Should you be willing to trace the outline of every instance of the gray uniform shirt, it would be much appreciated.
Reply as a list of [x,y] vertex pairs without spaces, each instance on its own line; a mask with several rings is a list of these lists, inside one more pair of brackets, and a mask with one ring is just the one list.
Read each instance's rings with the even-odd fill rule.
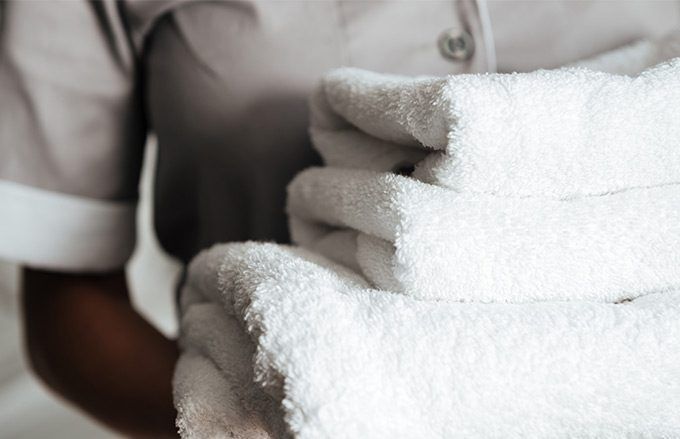
[[202,248],[216,242],[252,239],[286,242],[285,185],[295,173],[318,160],[307,140],[307,97],[316,80],[328,69],[340,66],[354,66],[388,73],[441,75],[466,72],[519,71],[553,67],[623,45],[639,38],[665,34],[680,24],[680,7],[676,1],[440,1],[414,2],[270,1],[211,2],[207,1],[3,2],[0,6],[0,255],[34,266],[73,271],[106,270],[123,266],[134,247],[134,212],[140,168],[147,132],[156,133],[159,149],[154,194],[154,223],[161,245],[184,262]]

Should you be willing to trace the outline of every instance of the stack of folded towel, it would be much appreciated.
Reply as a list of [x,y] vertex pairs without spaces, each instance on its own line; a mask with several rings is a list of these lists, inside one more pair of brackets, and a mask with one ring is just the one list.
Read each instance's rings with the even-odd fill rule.
[[[312,97],[312,138],[327,166],[304,171],[289,185],[288,212],[295,247],[260,243],[225,244],[203,252],[191,263],[182,296],[182,355],[174,378],[179,428],[184,437],[408,438],[473,437],[673,437],[680,429],[680,232],[680,57],[636,74],[646,64],[669,52],[658,45],[641,43],[621,51],[632,62],[613,64],[628,77],[577,67],[520,74],[461,75],[444,78],[407,78],[342,68],[327,75]],[[591,69],[625,57],[606,55],[583,63]]]
[[[294,242],[361,270],[377,287],[423,298],[492,302],[523,302],[539,300],[583,300],[615,301],[680,285],[680,193],[674,184],[680,181],[680,58],[630,77],[614,75],[577,68],[509,75],[461,75],[442,78],[403,78],[344,68],[328,75],[314,95],[312,139],[329,167],[304,171],[289,186],[289,211]],[[353,232],[356,248],[339,247],[334,243],[347,240],[347,228]],[[413,167],[412,178],[381,172]]]

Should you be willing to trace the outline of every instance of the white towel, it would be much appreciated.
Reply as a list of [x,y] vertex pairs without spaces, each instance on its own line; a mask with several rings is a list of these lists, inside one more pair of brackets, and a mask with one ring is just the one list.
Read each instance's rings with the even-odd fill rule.
[[680,182],[680,57],[645,71],[635,78],[576,68],[516,74],[454,75],[443,78],[412,78],[381,74],[350,68],[334,70],[325,76],[311,99],[312,124],[309,134],[328,166],[353,167],[382,171],[416,164],[413,176],[419,180],[463,192],[491,194],[516,197],[537,196],[560,198],[602,194],[627,189]]
[[[621,305],[576,302],[516,305],[425,302],[387,292],[365,289],[361,280],[312,254],[282,246],[250,243],[218,246],[196,258],[189,270],[190,283],[203,286],[185,294],[183,328],[212,324],[192,309],[214,303],[239,322],[238,327],[253,344],[254,379],[258,388],[280,402],[285,423],[292,436],[302,439],[372,438],[376,439],[464,437],[471,438],[622,438],[673,438],[680,429],[680,293],[653,294]],[[194,351],[183,353],[180,365],[195,361],[200,388],[225,400],[233,398],[220,375],[229,374],[233,366],[229,353],[215,352],[206,337],[194,337]],[[201,429],[206,425],[220,425],[225,416],[213,407],[206,413],[183,408],[208,398],[188,385],[194,383],[187,366],[178,368],[176,383],[181,424]],[[218,434],[195,434],[183,429],[185,437],[231,437],[228,425]]]
[[265,439],[286,437],[279,402],[254,385],[252,361],[254,347],[236,319],[226,313],[219,303],[207,302],[193,304],[185,309],[182,316],[181,327],[182,334],[181,341],[182,354],[175,369],[174,384],[175,405],[178,410],[177,426],[183,438],[231,437],[238,439]]
[[[343,263],[349,258],[344,252],[355,252],[357,264],[377,288],[400,292],[418,298],[491,302],[522,302],[556,300],[584,300],[612,302],[680,287],[680,185],[634,189],[604,196],[575,199],[569,201],[534,198],[519,199],[457,193],[390,173],[332,168],[311,168],[298,175],[288,188],[288,209],[293,241]],[[333,236],[333,229],[358,231],[358,238],[353,244],[318,246],[319,236]],[[352,234],[344,233],[338,240],[351,239]],[[332,252],[340,250],[342,257]]]
[[[296,239],[319,253],[273,244],[227,244],[203,252],[191,262],[181,296],[181,354],[174,381],[179,430],[183,437],[284,438],[509,438],[532,437],[653,438],[674,437],[680,427],[680,292],[668,291],[677,281],[678,216],[676,186],[623,190],[611,195],[568,200],[509,199],[449,191],[406,178],[370,171],[308,170],[291,185],[291,227]],[[347,167],[364,167],[367,156],[374,171],[403,170],[420,161],[414,176],[422,178],[441,168],[424,164],[451,150],[423,147],[397,129],[394,138],[364,137],[372,148],[364,150],[356,139],[345,145],[366,156],[344,163]],[[481,301],[571,300],[523,304],[489,304],[415,300],[423,298]],[[314,113],[328,127],[350,127],[334,110]],[[373,283],[405,294],[369,289],[369,283],[346,266],[367,273]],[[578,195],[564,188],[536,194],[566,199]],[[342,165],[345,154],[328,150],[324,157]],[[620,304],[578,301],[614,301],[663,290]],[[592,189],[599,178],[573,186]],[[365,135],[353,128],[347,135]],[[435,126],[422,126],[426,135]]]

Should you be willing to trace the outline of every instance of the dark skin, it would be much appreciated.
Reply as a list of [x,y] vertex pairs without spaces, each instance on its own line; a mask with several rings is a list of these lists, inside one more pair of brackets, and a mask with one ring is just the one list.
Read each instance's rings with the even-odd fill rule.
[[34,372],[53,390],[107,426],[129,437],[177,437],[174,421],[176,415],[172,401],[171,379],[178,354],[177,345],[157,330],[135,311],[130,301],[124,271],[105,274],[67,274],[27,269],[23,269],[23,316],[27,354]]

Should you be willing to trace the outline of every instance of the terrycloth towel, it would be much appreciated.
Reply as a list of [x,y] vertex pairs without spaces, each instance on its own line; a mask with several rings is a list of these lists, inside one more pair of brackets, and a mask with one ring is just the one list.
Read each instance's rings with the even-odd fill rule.
[[[175,380],[177,403],[184,437],[215,437],[214,423],[205,427],[204,415],[195,406],[203,407],[208,398],[215,404],[235,398],[223,383],[235,365],[229,353],[216,352],[215,345],[238,344],[245,338],[252,343],[255,386],[280,404],[286,426],[293,437],[304,439],[374,438],[379,439],[464,437],[469,438],[650,438],[675,437],[680,429],[680,303],[680,293],[654,294],[620,305],[577,302],[516,305],[489,305],[418,301],[408,297],[364,288],[362,281],[314,255],[275,244],[223,244],[199,255],[191,265],[184,297],[183,334],[199,331],[191,328],[212,325],[201,310],[218,304],[222,312],[239,323],[231,328],[204,328],[211,335],[182,340],[193,349],[183,353]],[[257,436],[245,436],[225,422],[220,437],[267,437],[263,426]],[[229,419],[230,403],[211,407],[218,420]],[[208,395],[191,391],[196,382]],[[234,342],[222,341],[226,335],[236,337]]]
[[[633,189],[605,196],[580,198],[567,201],[536,198],[511,198],[457,193],[390,173],[332,168],[311,168],[298,175],[288,188],[288,208],[293,241],[353,268],[359,268],[378,288],[399,292],[418,298],[492,302],[524,302],[554,300],[585,300],[611,302],[680,287],[680,185]],[[341,247],[342,240],[350,242]]]
[[[239,282],[245,282],[244,291],[248,291],[271,274],[273,258],[280,254],[281,268],[288,270],[295,266],[298,254],[307,256],[310,261],[317,261],[318,268],[327,265],[351,287],[367,287],[365,280],[347,270],[301,250],[260,244],[232,244],[215,247],[198,255],[190,265],[181,296],[181,342],[182,354],[177,365],[173,384],[176,407],[178,411],[177,424],[182,438],[202,438],[225,437],[244,439],[289,438],[281,409],[282,391],[280,384],[268,386],[265,391],[255,384],[256,375],[253,369],[254,355],[258,355],[249,335],[243,329],[243,323],[235,313],[232,300],[236,300],[235,291]],[[237,284],[230,284],[227,298],[219,277],[224,276]],[[268,262],[259,268],[257,258],[262,256]],[[245,279],[248,272],[253,275],[252,281]],[[291,288],[289,282],[281,288]]]
[[[463,192],[491,194],[513,197],[542,196],[562,199],[587,195],[598,195],[627,189],[680,182],[680,59],[674,59],[632,77],[594,71],[577,67],[517,74],[455,75],[442,78],[423,77],[413,78],[381,74],[350,68],[334,70],[325,76],[311,98],[312,125],[310,133],[314,145],[329,166],[387,171],[416,165],[412,176],[422,181]],[[672,53],[680,57],[680,38],[679,33],[656,45],[648,41],[583,63],[587,67],[623,70],[622,65],[637,67]]]
[[180,297],[180,347],[182,352],[175,369],[173,384],[175,406],[178,410],[177,425],[182,438],[204,438],[227,437],[238,439],[255,439],[286,438],[280,411],[280,401],[274,400],[254,385],[252,359],[255,349],[248,336],[244,333],[238,319],[227,313],[219,300],[213,300],[218,293],[217,278],[222,260],[217,251],[206,251],[196,257],[189,267]]
[[[608,196],[564,201],[497,197],[449,191],[410,179],[368,171],[308,170],[291,185],[291,226],[297,239],[319,253],[273,244],[232,244],[217,246],[198,255],[190,265],[181,298],[181,355],[173,383],[182,437],[285,438],[508,438],[535,437],[650,438],[673,437],[680,429],[680,292],[654,293],[620,304],[578,301],[578,297],[612,301],[667,289],[676,281],[678,262],[671,248],[678,245],[678,199],[675,186],[623,190]],[[424,148],[396,129],[396,139],[369,137],[376,170],[407,169],[421,161],[415,176],[430,175],[425,163],[452,152],[446,148]],[[496,300],[501,290],[491,290],[509,278],[502,300],[519,301],[566,297],[571,301],[518,304],[489,304],[415,300],[426,297],[460,300]],[[403,294],[370,289],[368,282],[346,266],[367,273],[374,284],[394,287]],[[332,110],[324,114],[333,122],[348,127]],[[440,281],[450,271],[459,275],[452,284]],[[530,284],[533,269],[534,288],[528,292],[513,282]],[[406,292],[404,282],[425,287]],[[348,167],[366,166],[356,158]],[[434,275],[419,278],[421,269]],[[401,135],[409,141],[397,147]]]
[[287,437],[280,409],[280,402],[270,397],[254,384],[252,359],[254,347],[236,319],[225,313],[220,303],[207,302],[194,304],[186,309],[182,316],[182,336],[181,341],[182,353],[175,369],[174,387],[175,403],[178,410],[177,424],[183,438],[192,438],[232,437],[238,439],[262,439]]

